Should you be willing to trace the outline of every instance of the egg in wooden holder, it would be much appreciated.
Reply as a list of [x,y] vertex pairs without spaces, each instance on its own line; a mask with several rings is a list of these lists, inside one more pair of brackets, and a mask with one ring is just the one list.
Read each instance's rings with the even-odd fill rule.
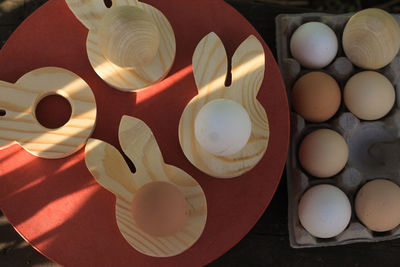
[[111,8],[106,7],[103,0],[65,0],[74,15],[89,29],[86,45],[89,60],[96,73],[111,86],[123,91],[136,91],[147,87],[159,81],[165,77],[172,66],[175,57],[176,47],[174,32],[167,18],[157,9],[147,4],[134,0],[113,0]]
[[[36,156],[50,159],[67,157],[82,148],[94,129],[97,114],[95,99],[92,91],[85,81],[75,74],[62,68],[50,67],[47,67],[34,70],[24,75],[15,83],[11,83],[0,81],[0,108],[1,112],[0,121],[0,149],[8,146],[17,143],[27,151]],[[50,129],[43,126],[38,122],[35,113],[37,104],[45,97],[50,95],[60,95],[66,99],[71,106],[71,115],[68,122],[64,125],[55,129]]]
[[[179,125],[179,141],[185,155],[193,165],[202,171],[212,176],[222,178],[230,178],[239,176],[254,167],[263,156],[267,148],[269,137],[269,126],[266,111],[256,98],[264,77],[265,59],[263,47],[256,37],[251,35],[237,48],[232,59],[232,81],[230,86],[225,86],[227,71],[227,56],[223,44],[217,35],[211,32],[201,40],[195,50],[193,57],[193,71],[198,93],[187,105],[181,117]],[[221,129],[216,129],[217,134],[208,129],[204,129],[199,126],[197,131],[195,124],[202,124]],[[236,115],[239,121],[232,121]],[[198,143],[204,138],[207,142]],[[218,148],[220,141],[224,145]],[[222,105],[216,105],[217,101],[221,103]],[[237,145],[243,141],[243,146]],[[204,117],[203,113],[210,113]],[[207,106],[206,111],[201,109]],[[243,115],[244,110],[248,115]],[[209,145],[204,146],[208,141]],[[201,122],[205,118],[205,123]]]
[[85,154],[86,165],[98,183],[116,195],[116,221],[122,235],[131,246],[143,254],[156,257],[167,257],[176,255],[183,252],[195,243],[201,235],[205,226],[207,215],[207,205],[205,195],[201,187],[196,180],[179,168],[166,164],[163,159],[155,138],[146,124],[141,120],[127,116],[123,116],[119,128],[119,141],[122,149],[127,157],[131,159],[136,168],[136,172],[132,173],[120,152],[112,145],[96,139],[90,139],[86,147]]

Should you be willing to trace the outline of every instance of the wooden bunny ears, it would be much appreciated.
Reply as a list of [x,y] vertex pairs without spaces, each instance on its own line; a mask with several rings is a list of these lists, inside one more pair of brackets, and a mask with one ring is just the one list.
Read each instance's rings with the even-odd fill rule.
[[147,4],[134,0],[113,0],[111,8],[106,7],[103,0],[65,0],[74,15],[89,29],[86,45],[89,60],[96,73],[111,86],[123,91],[136,91],[147,87],[163,79],[167,74],[172,66],[175,57],[176,47],[174,32],[167,18],[157,9]]
[[[0,110],[4,111],[0,119],[0,148],[6,147],[16,142],[29,152],[36,156],[44,158],[58,158],[67,157],[82,148],[91,134],[94,128],[96,119],[96,105],[94,96],[90,88],[85,81],[75,74],[64,69],[53,67],[47,67],[34,70],[22,76],[15,84],[2,81],[0,81]],[[36,107],[40,100],[49,95],[59,94],[70,102],[72,111],[71,116],[68,122],[60,128],[52,129],[46,128],[39,123],[35,116]]]
[[[238,47],[232,58],[232,81],[230,86],[225,86],[228,62],[225,49],[221,41],[216,34],[212,32],[203,38],[197,46],[193,56],[193,69],[195,80],[198,90],[198,95],[193,98],[186,107],[181,117],[179,125],[179,141],[185,155],[193,165],[202,171],[212,176],[223,178],[229,178],[238,176],[254,167],[263,156],[267,148],[269,136],[269,128],[267,115],[263,107],[256,98],[264,77],[265,59],[263,47],[256,37],[251,35]],[[236,145],[236,139],[232,139],[233,144],[226,141],[238,134],[240,139],[244,140],[243,147],[230,155],[210,153],[213,147],[218,146],[218,139],[231,147]],[[244,118],[242,125],[237,121],[232,123],[239,123],[233,129],[233,133],[220,128],[230,127],[226,121],[232,119],[233,113]],[[201,138],[197,135],[204,135],[212,146],[210,151],[200,144]],[[205,125],[217,129],[195,129],[199,120],[205,121]],[[244,131],[248,120],[248,137],[244,139],[240,137],[242,131]],[[220,113],[224,106],[228,106],[228,117]],[[225,100],[225,104],[217,104],[215,101]]]
[[158,146],[156,140],[148,126],[141,120],[127,116],[123,116],[119,128],[119,141],[122,149],[128,158],[132,161],[136,168],[136,172],[132,173],[120,152],[112,145],[96,139],[89,139],[85,151],[86,165],[98,183],[113,193],[116,197],[116,216],[117,224],[121,233],[128,243],[137,250],[147,255],[158,257],[166,257],[179,254],[194,244],[200,236],[205,226],[207,215],[207,205],[204,193],[200,185],[191,176],[180,169],[165,163]]

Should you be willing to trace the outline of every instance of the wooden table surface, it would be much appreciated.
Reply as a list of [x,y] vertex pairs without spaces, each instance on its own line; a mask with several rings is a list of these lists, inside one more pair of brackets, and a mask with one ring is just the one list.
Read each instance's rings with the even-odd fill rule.
[[[287,203],[286,174],[284,174],[278,189],[271,203],[260,220],[247,236],[232,249],[208,266],[320,266],[400,266],[400,240],[377,243],[365,243],[325,248],[301,249],[293,249],[289,246],[287,223]],[[311,12],[312,10],[301,9],[287,6],[273,5],[253,0],[225,0],[249,20],[259,32],[276,56],[275,41],[275,16],[281,13],[290,13]],[[57,266],[45,258],[24,242],[8,223],[5,217],[0,212],[0,266]],[[0,48],[13,31],[26,17],[47,0],[0,0]]]

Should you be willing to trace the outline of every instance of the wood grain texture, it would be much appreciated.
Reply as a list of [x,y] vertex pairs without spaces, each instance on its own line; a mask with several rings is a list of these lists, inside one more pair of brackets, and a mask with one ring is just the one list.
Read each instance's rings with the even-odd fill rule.
[[112,7],[104,16],[96,30],[100,48],[102,52],[107,59],[120,67],[137,69],[153,60],[158,51],[159,43],[159,32],[153,18],[146,12],[140,8],[132,6],[124,6],[120,7]]
[[[119,129],[119,141],[122,149],[135,165],[136,173],[132,174],[121,154],[116,148],[109,144],[96,139],[90,139],[85,150],[85,160],[88,168],[98,183],[116,195],[116,216],[117,224],[122,235],[130,245],[143,254],[156,257],[167,257],[180,254],[194,244],[201,235],[205,226],[207,215],[207,205],[205,195],[201,187],[196,180],[182,170],[171,165],[165,164],[155,138],[146,124],[141,120],[127,116],[123,116]],[[156,237],[147,234],[137,227],[131,212],[131,205],[134,195],[141,186],[154,181],[164,181],[173,184],[183,193],[189,205],[189,217],[184,229],[173,235],[162,237]]]
[[90,29],[94,29],[105,13],[108,9],[102,0],[65,0],[65,1],[70,9],[76,17],[86,28]]
[[[65,0],[65,1],[69,8],[75,16],[86,28],[91,29],[95,29],[105,13],[106,13],[108,9],[105,4],[103,0]],[[129,5],[130,6],[137,6],[139,2],[136,0],[112,0],[112,7]]]
[[111,8],[122,6],[134,6],[142,9],[152,17],[158,29],[160,37],[158,50],[156,55],[152,61],[138,68],[124,68],[112,63],[103,54],[99,46],[98,36],[96,28],[104,15],[108,10],[105,6],[103,0],[66,0],[66,2],[74,14],[89,30],[86,44],[88,57],[91,65],[97,74],[106,82],[111,86],[122,91],[136,91],[147,87],[163,79],[168,73],[171,68],[175,58],[176,49],[176,45],[174,32],[168,20],[161,11],[150,5],[133,0],[114,0]]
[[[67,157],[82,148],[91,134],[94,128],[96,119],[96,105],[94,96],[90,88],[85,81],[75,74],[64,69],[53,67],[47,67],[32,71],[24,75],[14,84],[2,81],[0,81],[0,109],[5,110],[5,116],[0,116],[0,147],[4,148],[16,142],[33,155],[44,158],[58,158]],[[52,129],[45,128],[35,119],[35,109],[38,102],[47,95],[59,94],[68,100],[71,106],[72,110],[71,116],[68,122],[60,128]]]
[[344,28],[342,42],[344,51],[349,60],[354,64],[361,68],[368,69],[378,69],[383,67],[390,63],[398,53],[400,46],[400,29],[398,24],[393,16],[385,11],[377,8],[370,8],[358,12],[351,17]]
[[[257,101],[256,97],[263,81],[265,64],[265,57],[263,47],[256,37],[251,35],[238,47],[232,58],[232,81],[230,86],[225,86],[227,71],[227,58],[225,48],[217,35],[212,32],[203,38],[197,46],[193,56],[193,71],[199,94],[193,98],[185,108],[179,123],[179,141],[185,155],[193,165],[202,171],[212,176],[220,178],[230,178],[239,176],[254,167],[263,156],[267,148],[269,136],[269,128],[267,115],[262,105]],[[242,105],[248,113],[252,124],[251,135],[247,144],[241,151],[229,156],[216,156],[203,149],[197,141],[194,134],[194,122],[198,112],[206,103],[219,98],[225,98],[233,100]]]

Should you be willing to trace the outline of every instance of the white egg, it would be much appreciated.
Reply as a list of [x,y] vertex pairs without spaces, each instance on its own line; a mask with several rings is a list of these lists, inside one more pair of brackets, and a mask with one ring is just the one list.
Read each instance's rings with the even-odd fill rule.
[[317,22],[309,22],[300,26],[293,34],[290,41],[290,48],[292,56],[304,67],[312,69],[318,69],[326,67],[336,56],[338,49],[338,41],[336,35],[332,29],[323,23]]
[[327,184],[321,184],[313,187],[306,191],[306,192],[301,199],[298,208],[299,219],[303,227],[312,235],[319,238],[330,238],[338,235],[348,226],[351,216],[351,206],[348,198],[340,189],[335,186]]
[[241,150],[247,143],[251,133],[251,122],[247,111],[238,103],[229,99],[216,99],[208,103],[201,108],[195,119],[195,137],[199,144],[207,151],[215,155],[224,156],[231,155]]

